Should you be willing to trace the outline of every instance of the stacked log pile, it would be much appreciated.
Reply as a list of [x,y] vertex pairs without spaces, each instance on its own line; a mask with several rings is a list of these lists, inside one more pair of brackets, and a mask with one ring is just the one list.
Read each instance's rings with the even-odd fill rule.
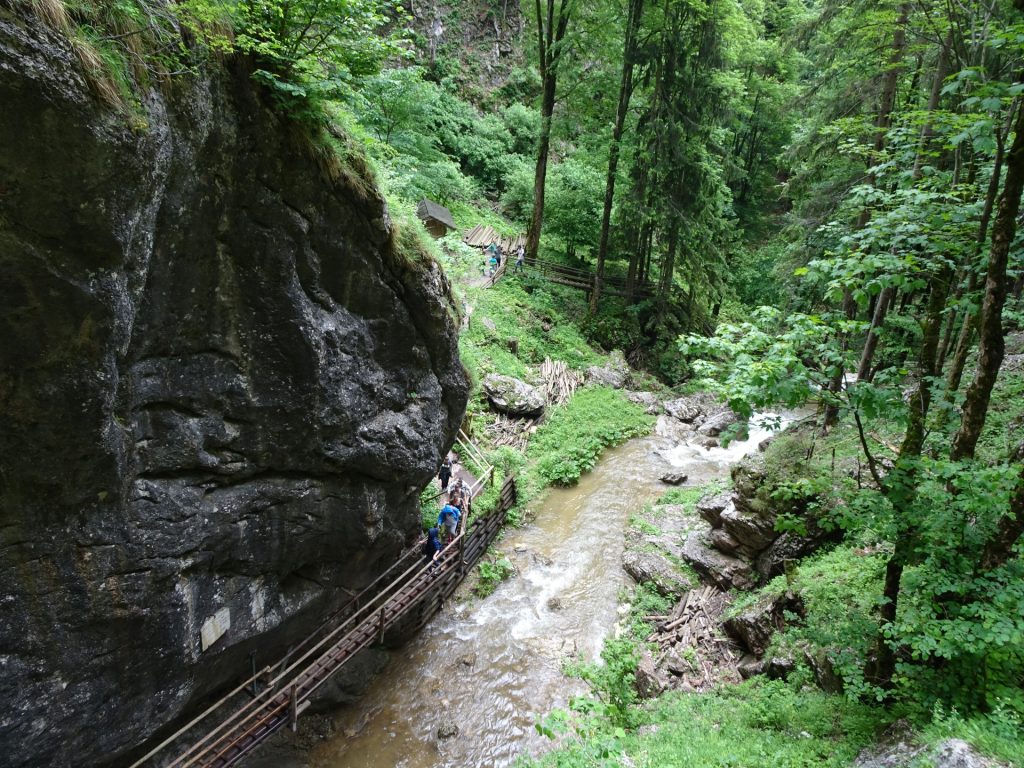
[[549,358],[545,358],[540,370],[547,402],[551,405],[559,405],[567,401],[582,383],[582,377],[571,369],[562,361],[553,361]]
[[734,641],[721,633],[720,618],[729,601],[728,594],[710,585],[688,591],[669,614],[645,617],[657,628],[646,638],[648,642],[657,643],[661,650],[654,664],[659,670],[681,679],[678,686],[684,689],[703,690],[722,680],[723,673],[731,676],[743,652]]
[[493,422],[484,428],[494,446],[508,446],[521,451],[525,450],[529,437],[535,431],[536,425],[540,422],[540,417],[529,419],[512,418],[502,414],[498,414]]

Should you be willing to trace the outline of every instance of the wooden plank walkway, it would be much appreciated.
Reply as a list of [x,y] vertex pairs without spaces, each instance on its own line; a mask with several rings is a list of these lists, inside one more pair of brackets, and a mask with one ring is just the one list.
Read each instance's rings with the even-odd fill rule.
[[[509,476],[504,479],[496,509],[477,519],[468,514],[458,535],[443,550],[438,561],[429,563],[421,552],[422,540],[276,665],[242,683],[239,687],[131,766],[137,768],[174,744],[187,731],[209,720],[242,690],[264,679],[264,689],[209,730],[207,734],[164,765],[170,768],[224,768],[234,765],[284,726],[295,728],[297,719],[310,704],[313,694],[354,655],[374,642],[383,642],[388,632],[404,636],[422,627],[435,614],[493,542],[516,499],[515,479]],[[486,467],[482,477],[471,484],[471,495],[477,496],[489,479],[493,481],[494,467]],[[482,456],[466,438],[467,450],[482,461]]]

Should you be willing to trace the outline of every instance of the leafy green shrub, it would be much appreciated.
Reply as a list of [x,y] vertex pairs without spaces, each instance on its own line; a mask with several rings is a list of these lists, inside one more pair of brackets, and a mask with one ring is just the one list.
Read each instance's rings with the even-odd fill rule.
[[579,390],[567,404],[553,410],[549,419],[541,425],[528,447],[527,455],[537,463],[537,471],[546,484],[570,485],[576,482],[583,473],[593,468],[604,449],[649,432],[654,418],[646,414],[642,407],[629,401],[622,392],[604,387]]
[[474,589],[475,593],[480,597],[485,597],[493,593],[499,584],[513,575],[515,570],[511,562],[505,557],[497,557],[489,552],[485,559],[478,563],[478,581]]

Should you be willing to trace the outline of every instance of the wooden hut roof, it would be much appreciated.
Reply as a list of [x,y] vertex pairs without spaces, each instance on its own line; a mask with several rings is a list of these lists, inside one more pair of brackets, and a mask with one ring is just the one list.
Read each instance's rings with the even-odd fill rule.
[[417,204],[417,216],[422,220],[433,219],[442,223],[451,229],[456,228],[451,212],[443,206],[428,199],[424,198]]

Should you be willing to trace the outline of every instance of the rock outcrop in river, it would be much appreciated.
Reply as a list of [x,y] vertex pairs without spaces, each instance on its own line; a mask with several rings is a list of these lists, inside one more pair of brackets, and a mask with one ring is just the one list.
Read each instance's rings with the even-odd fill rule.
[[67,38],[0,8],[0,402],[4,419],[0,434],[0,743],[8,765],[97,765],[116,758],[250,668],[250,652],[262,666],[317,623],[324,613],[378,573],[418,528],[417,493],[430,477],[463,418],[468,384],[458,359],[449,288],[436,265],[399,247],[383,201],[355,160],[337,161],[269,107],[242,67],[175,79],[143,94],[139,112],[131,119],[93,97]]

